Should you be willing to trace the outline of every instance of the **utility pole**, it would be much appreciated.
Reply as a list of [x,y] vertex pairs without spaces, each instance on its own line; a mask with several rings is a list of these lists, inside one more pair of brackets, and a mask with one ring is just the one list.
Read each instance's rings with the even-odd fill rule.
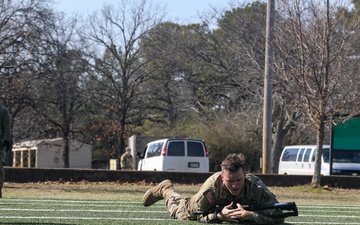
[[275,0],[268,0],[267,3],[266,28],[266,48],[265,63],[264,86],[264,92],[263,115],[263,128],[262,151],[262,173],[269,173],[270,169],[272,138],[272,100],[273,78],[273,59],[274,51],[273,53],[274,24]]

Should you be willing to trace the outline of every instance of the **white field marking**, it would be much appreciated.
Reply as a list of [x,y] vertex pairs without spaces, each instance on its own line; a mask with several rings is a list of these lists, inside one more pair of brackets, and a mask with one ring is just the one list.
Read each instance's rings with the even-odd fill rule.
[[[116,203],[120,202],[129,204],[138,203],[139,203],[140,205],[141,201],[137,201],[119,200],[113,200],[87,199],[49,199],[51,198],[43,199],[25,198],[8,198],[4,197],[6,198],[2,198],[2,201],[27,201],[32,202],[30,201],[39,202],[50,202],[54,201],[55,202],[59,201],[70,202],[84,202],[82,203],[91,202],[101,202],[105,203],[109,202]],[[165,203],[165,201],[164,200],[160,200],[154,204],[158,204],[162,202]]]
[[79,200],[53,199],[23,199],[13,198],[15,199],[9,198],[8,199],[4,198],[3,197],[2,202],[10,201],[11,203],[15,201],[22,202],[57,202],[62,201],[60,202],[77,203],[92,203],[96,202],[97,203],[111,203],[116,204],[114,203],[131,204],[143,204],[139,201],[129,201],[121,200],[117,201],[113,200],[106,201],[108,200]]
[[[6,208],[2,207],[1,206],[0,211],[12,211],[10,210],[18,211],[55,211],[53,210],[60,211],[65,211],[63,212],[72,211],[74,212],[78,211],[99,212],[133,212],[134,210],[122,210],[124,209],[116,210],[94,210],[96,209],[86,210],[66,209],[41,209],[37,208],[31,209],[27,209],[21,208],[23,209],[15,208]],[[300,210],[300,216],[301,216],[305,215],[301,213],[302,212],[319,212],[334,213],[338,213],[339,211],[331,210],[332,211],[327,210],[323,210],[319,209],[315,210],[310,209]],[[61,207],[70,206],[74,206],[78,207],[83,205],[77,204],[61,204]],[[136,210],[138,212],[146,212],[144,213],[151,212],[165,212],[163,211],[149,210],[143,211],[145,210]],[[102,207],[108,207],[109,209],[109,205],[97,205],[93,204],[95,205],[87,205],[85,206]],[[120,205],[116,205],[114,206],[119,206],[121,208],[140,208],[137,206],[127,206],[123,207]],[[340,211],[341,213],[347,213],[345,212],[354,213],[354,211],[353,211]],[[27,203],[17,203],[15,204],[11,204],[14,205],[23,205]],[[156,209],[157,208],[162,208],[166,209],[162,206],[155,206]],[[2,205],[1,202],[0,205]],[[153,208],[155,208],[154,207],[150,207]]]
[[335,210],[319,209],[301,209],[300,212],[319,212],[334,213],[342,213],[347,212],[356,213],[360,213],[360,212],[355,212],[353,211],[359,209],[357,208],[351,208],[344,210],[344,209],[342,210],[338,209],[340,210]]
[[[36,204],[38,206],[42,205],[41,202],[44,202],[45,205],[51,205],[72,206],[77,206],[80,204],[84,206],[99,207],[128,207],[132,208],[133,207],[137,207],[138,203],[141,207],[142,203],[139,201],[129,201],[121,200],[117,201],[95,200],[72,200],[52,199],[3,199],[0,203],[0,205],[10,204],[13,205],[19,204],[23,205],[27,204],[28,205],[32,205]],[[153,208],[164,208],[166,202],[162,202],[160,201],[151,206]],[[72,204],[66,204],[68,203],[74,203]],[[103,203],[101,204],[98,203]]]
[[45,212],[103,212],[110,213],[108,212],[125,213],[139,212],[142,213],[161,213],[168,214],[168,212],[166,211],[153,211],[135,210],[137,211],[131,210],[90,210],[86,209],[82,210],[68,209],[24,209],[4,208],[0,208],[0,211],[33,211],[40,212],[38,211]]
[[[67,200],[45,199],[12,199],[8,202],[13,205],[21,204],[22,205],[31,205],[35,204],[39,206],[41,205],[41,202],[46,202],[46,205],[49,205],[49,202],[54,202],[50,205],[60,205],[65,207],[68,206],[77,206],[80,204],[86,203],[85,206],[94,207],[114,207],[129,208],[138,207],[137,204],[142,204],[141,202],[131,201],[132,202],[122,200],[116,201],[92,200]],[[329,206],[323,205],[320,207],[316,206],[316,209],[307,209],[310,207],[315,207],[315,205],[298,205],[299,212],[304,211],[320,212],[326,209],[349,209],[353,210],[360,209],[360,205],[348,206]],[[151,206],[151,208],[164,208],[164,202],[158,202]],[[9,204],[7,201],[1,201],[0,205]],[[73,204],[62,204],[64,203],[75,203]],[[104,204],[98,204],[102,202]],[[330,210],[326,212],[331,212]]]
[[295,224],[320,224],[329,225],[333,224],[338,225],[360,225],[360,223],[350,223],[334,222],[290,222],[288,223]]
[[[118,200],[120,201],[113,200],[109,201],[105,200],[84,200],[78,199],[80,200],[66,199],[31,199],[21,198],[23,199],[15,198],[3,198],[2,197],[1,202],[11,202],[9,203],[17,202],[56,202],[56,203],[60,201],[62,202],[73,203],[100,203],[109,204],[107,203],[116,204],[141,204],[143,203],[140,201],[134,201]],[[153,205],[161,205],[165,204],[165,201],[161,200],[157,202]]]
[[[48,219],[69,220],[116,220],[121,221],[125,220],[140,221],[173,221],[184,222],[181,220],[168,219],[154,218],[107,218],[87,217],[38,217],[30,216],[32,217],[26,216],[0,216],[0,218],[5,219]],[[292,221],[289,223],[294,224],[320,224],[329,225],[333,224],[342,225],[360,225],[360,223],[352,223],[332,222],[292,222]]]
[[[94,204],[103,203],[107,205],[111,204],[118,205],[116,204],[126,205],[143,204],[139,201],[114,200],[83,200],[79,199],[79,200],[47,199],[30,199],[8,198],[3,198],[1,203],[0,204],[0,205],[7,201],[5,200],[9,200],[13,205],[15,201],[22,202],[19,204],[23,204],[25,202],[53,202],[57,204],[61,201],[61,203],[90,203]],[[333,206],[325,205],[319,204],[321,205],[297,205],[297,207],[301,209],[304,208],[313,207],[327,209],[345,209],[349,208],[354,209],[360,209],[360,205],[353,205]],[[164,203],[166,203],[162,200],[159,201],[152,206],[150,207],[163,207]]]
[[[69,207],[74,207],[91,208],[119,208],[124,209],[122,208],[131,209],[135,209],[140,208],[135,206],[130,206],[112,205],[95,205],[97,204],[91,205],[85,205],[87,206],[81,205],[63,204],[58,206],[62,208]],[[165,211],[166,207],[164,206],[155,206],[150,208],[155,209],[164,209]],[[22,205],[22,206],[26,205],[25,203],[23,204],[16,204],[18,205]],[[31,203],[30,207],[32,205]],[[38,204],[37,206],[39,206]],[[44,206],[46,206],[45,204]],[[55,206],[54,204],[53,206]],[[145,208],[144,206],[143,208]],[[146,208],[148,208],[147,206]],[[0,209],[1,211],[1,207]]]
[[131,220],[135,221],[139,220],[144,221],[178,221],[180,222],[181,220],[168,219],[154,218],[107,218],[89,217],[50,217],[42,216],[44,217],[26,216],[0,216],[1,219],[49,219],[68,220]]
[[[84,209],[84,210],[64,209],[24,209],[4,208],[0,208],[0,211],[22,211],[49,212],[91,212],[110,213],[130,213],[134,212],[141,213],[153,213],[166,214],[169,212],[163,211],[156,211],[138,210],[134,211],[134,210],[91,210]],[[360,216],[347,216],[343,215],[339,216],[327,215],[316,215],[300,214],[299,217],[315,217],[320,218],[318,217],[323,217],[330,218],[328,217],[335,218],[360,218]]]
[[[110,207],[131,208],[135,208],[139,207],[135,204],[140,204],[142,202],[118,200],[120,201],[92,200],[62,200],[54,199],[6,199],[5,197],[4,201],[0,202],[0,206],[1,205],[9,204],[5,200],[10,200],[10,204],[15,205],[31,205],[35,204],[38,206],[42,205],[41,202],[46,202],[46,205],[49,205],[49,202],[54,202],[50,205],[58,205],[64,207],[78,206],[80,204],[86,203],[85,206],[92,207]],[[360,209],[360,206],[356,205],[352,206],[334,206],[322,205],[319,208],[317,205],[298,205],[299,211],[302,212],[306,212],[310,211],[315,212],[339,212],[339,209],[350,209],[353,210]],[[150,207],[152,208],[165,208],[161,201],[157,203]],[[324,209],[338,209],[337,211],[329,211]],[[316,207],[316,209],[308,209],[308,207]],[[63,204],[64,202],[69,203],[75,203],[73,204]],[[103,203],[105,204],[98,204]],[[345,211],[340,211],[343,212]]]
[[300,208],[307,208],[314,207],[324,209],[355,209],[353,208],[358,209],[360,209],[360,206],[359,205],[355,205],[339,206],[332,206],[326,205],[328,206],[323,205],[325,206],[309,205],[303,205],[299,206],[296,207]]
[[328,217],[333,218],[360,218],[360,216],[354,216],[350,215],[352,216],[348,215],[350,216],[343,215],[339,216],[335,215],[316,215],[302,214],[297,215],[300,217],[323,217],[330,218]]
[[[42,205],[37,203],[41,202],[45,202],[47,203],[52,202],[57,205],[68,206],[72,206],[69,204],[60,204],[63,203],[80,203],[78,204],[86,203],[92,203],[90,204],[85,204],[88,206],[125,206],[130,205],[128,206],[133,206],[137,204],[143,204],[139,201],[113,200],[108,201],[106,200],[80,200],[46,199],[28,199],[8,198],[3,198],[1,203],[0,201],[0,205],[5,204],[9,204],[8,201],[11,204],[31,204],[31,202],[36,202],[37,205]],[[322,205],[297,205],[297,207],[303,211],[307,211],[309,207],[315,207],[318,209],[360,209],[359,205],[336,206]],[[155,207],[164,207],[164,203],[161,199],[160,201],[151,206],[152,208]],[[106,205],[99,205],[99,203],[102,203]],[[315,211],[312,208],[311,211]],[[77,204],[74,204],[75,207]],[[19,202],[17,203],[14,202]]]
[[[92,212],[111,213],[130,213],[134,212],[141,213],[159,213],[166,214],[169,212],[163,211],[157,211],[139,210],[135,210],[137,211],[131,210],[88,210],[86,209],[82,210],[62,209],[24,209],[4,208],[0,208],[0,211],[33,211],[40,212],[38,211],[45,212]],[[318,217],[323,217],[330,218],[328,217],[335,218],[360,218],[360,216],[349,216],[343,215],[339,216],[333,215],[314,215],[304,214],[300,214],[299,217],[315,217],[320,218]]]
[[[132,202],[121,200],[117,201],[95,200],[73,200],[51,199],[11,199],[11,204],[17,204],[12,201],[19,201],[19,204],[24,204],[26,200],[28,204],[32,204],[29,202],[54,202],[54,204],[59,204],[59,201],[63,202],[74,203],[93,203],[86,206],[100,206],[96,203],[108,203],[102,206],[109,206],[109,202],[116,203],[116,206],[123,207],[128,204],[137,204],[142,202],[138,202],[132,201]],[[327,209],[356,209],[360,206],[340,206],[318,205],[298,205],[298,208],[309,207],[314,206],[312,207]],[[350,223],[328,222],[291,222],[297,224],[334,224],[355,225],[360,225],[360,223]],[[357,218],[360,216],[333,216],[325,215],[327,216],[311,215],[304,215],[300,214],[299,216],[306,217],[304,216],[311,217],[322,217],[345,218]],[[132,220],[165,220],[167,219],[161,219],[139,218],[132,218]],[[158,213],[168,213],[163,211],[136,211],[137,212],[142,212],[146,213],[148,212],[153,213],[157,212]],[[54,217],[18,217],[23,219],[30,218],[56,218]],[[164,207],[159,205],[161,201],[151,207]],[[16,218],[14,217],[0,216],[0,218]],[[97,212],[107,212],[107,210],[97,210]],[[3,202],[0,205],[5,204],[7,199],[5,198]],[[12,210],[16,210],[20,211],[24,209],[10,209]],[[51,212],[56,211],[56,209],[52,209]],[[78,206],[78,204],[73,204],[73,206]],[[34,209],[34,211],[39,211],[39,209]],[[99,220],[102,218],[94,218]],[[126,218],[126,220],[130,220],[130,218]],[[85,211],[91,211],[89,210],[82,210]],[[68,218],[74,218],[72,217],[65,217]],[[62,203],[61,206],[65,206]],[[65,209],[60,211],[66,211]],[[68,211],[74,211],[73,209]],[[126,210],[121,212],[127,212]],[[120,218],[114,218],[118,220]],[[119,220],[125,220],[124,218]],[[90,219],[88,218],[82,218],[85,219]],[[2,209],[0,207],[0,212]],[[303,211],[307,211],[306,209]]]
[[[11,203],[7,203],[1,202],[0,205],[10,205],[8,204],[15,205],[35,205],[39,206],[43,205],[47,206],[52,205],[58,205],[62,207],[69,206],[74,206],[93,207],[112,207],[131,208],[137,208],[140,206],[132,204],[128,204],[128,205],[122,203],[112,204],[98,204],[94,203],[90,204],[70,204],[52,203],[53,204],[45,203],[47,204],[25,202]],[[154,205],[150,207],[153,208],[165,208],[165,205]]]

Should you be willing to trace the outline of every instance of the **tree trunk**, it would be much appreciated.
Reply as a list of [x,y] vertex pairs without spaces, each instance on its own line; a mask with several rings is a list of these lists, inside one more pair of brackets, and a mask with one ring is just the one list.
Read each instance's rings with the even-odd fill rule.
[[321,119],[320,122],[319,127],[317,130],[317,145],[316,149],[317,149],[315,157],[315,162],[314,173],[313,175],[311,184],[315,187],[319,187],[321,183],[321,167],[322,149],[324,137],[324,124],[325,124],[323,119]]
[[65,168],[69,168],[70,167],[69,162],[69,140],[68,138],[64,138],[64,157],[63,155],[64,159],[64,166]]
[[280,109],[280,113],[276,127],[275,133],[273,136],[273,141],[274,139],[273,145],[271,151],[271,173],[277,173],[278,171],[278,165],[281,152],[283,139],[286,131],[283,128],[285,121],[285,109],[284,105],[286,104],[281,104]]
[[[126,121],[127,111],[125,109],[125,105],[124,103],[122,109],[123,107],[120,123],[120,135],[119,139],[120,139],[119,147],[119,151],[117,151],[117,158],[121,157],[121,156],[125,151],[125,131]],[[124,99],[123,101],[125,101]]]
[[276,104],[279,108],[279,113],[278,122],[276,128],[275,133],[273,136],[273,141],[274,139],[273,145],[271,151],[271,173],[273,173],[277,174],[278,172],[278,166],[282,149],[282,145],[284,137],[292,126],[294,126],[294,122],[293,121],[295,117],[295,113],[291,113],[291,118],[286,118],[286,104],[284,100],[280,105]]

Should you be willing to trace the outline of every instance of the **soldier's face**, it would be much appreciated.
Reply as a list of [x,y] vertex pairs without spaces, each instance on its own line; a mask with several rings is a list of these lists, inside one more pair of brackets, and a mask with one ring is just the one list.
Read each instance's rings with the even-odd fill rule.
[[241,192],[245,184],[245,174],[242,168],[240,170],[234,173],[232,173],[227,170],[222,171],[221,176],[222,179],[225,186],[233,196],[238,196]]

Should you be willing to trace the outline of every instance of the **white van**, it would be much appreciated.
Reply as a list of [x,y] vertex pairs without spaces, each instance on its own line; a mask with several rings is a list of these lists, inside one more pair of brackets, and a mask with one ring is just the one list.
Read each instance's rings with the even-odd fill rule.
[[209,172],[209,162],[208,153],[204,141],[196,139],[177,139],[173,138],[171,139],[163,139],[151,142],[147,144],[143,153],[137,153],[137,157],[140,158],[138,165],[138,171],[163,171],[186,172]]
[[[313,175],[314,171],[315,161],[316,145],[296,145],[292,146],[287,146],[284,148],[280,157],[279,165],[278,174],[286,174],[309,175]],[[350,151],[338,151],[333,153],[332,175],[360,175],[360,152]],[[330,169],[330,145],[323,145],[323,149],[321,163],[321,175],[329,175]]]

